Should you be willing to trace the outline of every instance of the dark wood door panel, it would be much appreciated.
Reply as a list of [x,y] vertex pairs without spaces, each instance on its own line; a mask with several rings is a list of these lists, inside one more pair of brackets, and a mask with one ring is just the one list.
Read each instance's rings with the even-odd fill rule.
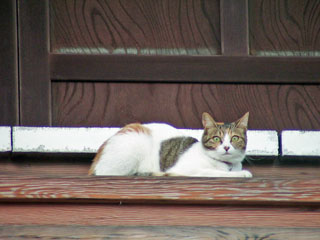
[[48,0],[44,0],[40,1],[36,0],[18,0],[18,7],[19,45],[19,80],[20,98],[20,124],[23,125],[50,126],[51,116],[50,90],[49,59],[49,41],[48,4]]
[[251,53],[255,55],[278,56],[319,56],[320,46],[320,4],[318,0],[293,0],[287,1],[279,0],[273,1],[275,0],[249,0],[249,23],[250,33]]
[[157,83],[107,83],[101,82],[97,83],[79,82],[52,82],[53,126],[120,126],[132,122],[168,122],[178,127],[201,128],[201,114],[205,111],[209,112],[219,121],[234,121],[246,112],[250,110],[250,129],[274,129],[278,130],[287,129],[320,129],[320,85],[291,85],[219,84],[179,84]]
[[0,91],[0,125],[15,125],[19,123],[19,118],[18,114],[19,110],[18,103],[18,72],[17,39],[17,31],[16,26],[17,22],[16,11],[16,2],[11,0],[5,0],[1,2],[0,15],[1,28],[0,29],[0,34],[2,38],[0,45],[0,84],[1,82]]
[[141,0],[137,1],[129,0],[113,0],[99,1],[75,0],[67,1],[51,0],[50,5],[51,27],[51,48],[53,52],[68,53],[125,54],[135,54],[196,55],[214,55],[220,53],[220,11],[219,0],[188,0],[184,1],[176,0]]

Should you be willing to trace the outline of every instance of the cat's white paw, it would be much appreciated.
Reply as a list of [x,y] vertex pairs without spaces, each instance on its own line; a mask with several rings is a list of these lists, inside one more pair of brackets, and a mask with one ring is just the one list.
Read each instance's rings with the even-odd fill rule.
[[243,170],[239,172],[241,173],[241,175],[240,173],[241,177],[248,178],[252,178],[252,176],[251,172],[250,172],[247,170]]

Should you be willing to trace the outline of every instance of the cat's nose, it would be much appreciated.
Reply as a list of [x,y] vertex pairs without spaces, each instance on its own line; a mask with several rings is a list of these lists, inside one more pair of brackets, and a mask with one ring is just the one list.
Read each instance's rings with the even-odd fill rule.
[[226,151],[227,153],[230,148],[229,146],[224,146],[225,151]]

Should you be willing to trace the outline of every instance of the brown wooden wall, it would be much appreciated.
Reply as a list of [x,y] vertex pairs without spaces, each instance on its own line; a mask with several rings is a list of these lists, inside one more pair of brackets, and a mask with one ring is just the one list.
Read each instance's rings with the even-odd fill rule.
[[57,53],[80,53],[121,54],[154,55],[215,55],[220,53],[220,12],[218,0],[192,1],[171,1],[167,0],[163,1],[150,0],[134,1],[129,0],[121,1],[56,1],[50,1],[51,23],[51,51]]
[[318,17],[320,13],[319,5],[319,1],[292,0],[288,1],[278,0],[274,1],[254,0],[249,0],[249,13],[250,19],[249,23],[250,33],[250,51],[252,55],[265,56],[319,56],[320,44],[319,38],[320,22]]
[[315,129],[320,128],[320,86],[316,85],[280,84],[242,84],[178,83],[117,83],[61,82],[54,82],[52,86],[53,106],[53,124],[60,126],[81,126],[85,125],[98,126],[106,124],[114,126],[121,126],[128,123],[138,121],[144,121],[148,122],[157,121],[169,122],[179,127],[201,128],[201,123],[199,116],[205,111],[213,113],[218,120],[232,121],[247,111],[251,111],[250,126],[257,129]]
[[[18,15],[11,14],[11,25],[7,27],[11,32],[10,47],[6,54],[12,56],[19,45],[19,58],[9,58],[13,66],[4,72],[11,77],[6,81],[11,93],[3,90],[6,104],[1,106],[7,114],[1,116],[3,124],[70,126],[119,126],[131,122],[164,121],[180,127],[201,127],[200,116],[203,111],[209,111],[218,121],[232,121],[250,110],[250,129],[320,129],[319,89],[320,63],[320,11],[319,2],[315,0],[270,1],[254,0],[144,0],[140,1],[122,0],[109,1],[83,0],[22,1],[18,0]],[[20,29],[14,29],[16,18]],[[20,41],[15,44],[15,33]]]

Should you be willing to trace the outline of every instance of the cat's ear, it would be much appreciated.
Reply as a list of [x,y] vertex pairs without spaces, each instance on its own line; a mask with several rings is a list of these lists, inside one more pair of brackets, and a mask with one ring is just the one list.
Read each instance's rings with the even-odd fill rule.
[[244,128],[247,129],[248,127],[249,112],[248,111],[245,115],[244,113],[244,116],[240,118],[240,119],[235,122],[236,126],[236,127],[240,128]]
[[204,112],[202,115],[202,123],[204,128],[209,128],[216,127],[217,125],[217,124],[212,117],[208,113]]

